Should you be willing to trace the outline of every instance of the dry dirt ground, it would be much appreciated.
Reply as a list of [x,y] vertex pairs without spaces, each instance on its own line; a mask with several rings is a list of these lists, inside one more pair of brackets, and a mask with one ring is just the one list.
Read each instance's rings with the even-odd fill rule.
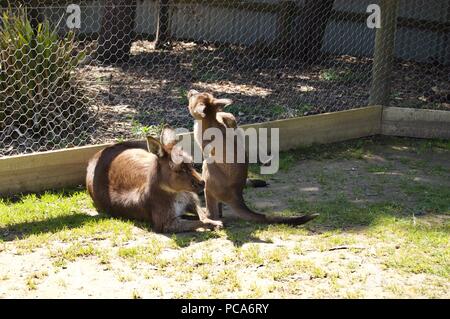
[[266,178],[270,184],[267,188],[246,189],[246,199],[252,207],[266,213],[292,215],[304,212],[320,212],[320,218],[301,227],[255,225],[237,220],[226,210],[224,230],[172,235],[155,234],[144,225],[97,215],[83,189],[26,196],[0,200],[0,298],[170,298],[185,297],[214,298],[218,297],[279,298],[414,298],[450,298],[450,219],[450,146],[448,141],[430,141],[394,138],[373,138],[298,150],[281,154],[280,173]]

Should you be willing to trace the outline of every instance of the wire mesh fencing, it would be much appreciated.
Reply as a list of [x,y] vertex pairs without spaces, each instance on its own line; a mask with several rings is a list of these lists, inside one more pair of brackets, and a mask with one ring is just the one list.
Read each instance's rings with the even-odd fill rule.
[[[4,156],[114,141],[137,137],[157,131],[166,123],[174,127],[192,128],[193,121],[187,110],[187,91],[192,88],[235,100],[227,109],[237,117],[239,124],[253,123],[350,109],[367,106],[378,87],[374,85],[374,51],[379,20],[384,15],[381,1],[327,0],[320,1],[252,0],[165,0],[151,1],[94,0],[78,1],[37,0],[33,1],[0,1],[2,14],[0,28],[0,156]],[[392,14],[395,18],[392,60],[378,82],[386,83],[387,105],[450,110],[450,40],[450,3],[445,0],[419,1],[400,1]],[[383,51],[378,60],[390,58]]]

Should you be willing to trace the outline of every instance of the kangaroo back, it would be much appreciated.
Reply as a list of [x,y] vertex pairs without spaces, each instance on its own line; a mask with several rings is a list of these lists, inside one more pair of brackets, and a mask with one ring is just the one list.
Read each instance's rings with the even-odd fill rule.
[[130,142],[117,144],[107,148],[97,153],[89,162],[87,170],[86,183],[88,191],[92,198],[96,208],[100,211],[111,215],[141,220],[148,220],[152,217],[145,213],[142,206],[145,201],[145,196],[148,189],[151,174],[157,170],[157,166],[156,157],[145,150],[145,143]]

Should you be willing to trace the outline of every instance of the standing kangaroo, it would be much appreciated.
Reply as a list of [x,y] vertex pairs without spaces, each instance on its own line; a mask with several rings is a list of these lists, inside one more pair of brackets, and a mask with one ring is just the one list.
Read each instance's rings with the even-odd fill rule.
[[[198,196],[194,193],[203,190],[204,183],[200,176],[194,169],[190,157],[176,146],[177,139],[174,130],[164,128],[159,141],[151,137],[147,137],[147,146],[144,142],[134,141],[121,143],[108,147],[94,155],[88,164],[86,182],[88,191],[99,211],[115,216],[149,222],[154,230],[158,232],[177,232],[192,231],[202,228],[219,228],[223,226],[221,221],[215,221],[208,218],[206,213],[199,205]],[[194,212],[198,214],[200,220],[185,220],[180,216],[187,211]],[[176,156],[183,161],[173,161],[172,155]]]
[[[305,215],[297,217],[278,217],[268,216],[252,211],[245,203],[243,197],[243,191],[246,184],[248,172],[248,160],[246,159],[244,163],[239,163],[235,160],[233,163],[217,162],[208,163],[205,159],[203,163],[203,178],[205,182],[205,196],[208,214],[208,218],[217,219],[221,217],[221,203],[228,204],[238,216],[246,220],[267,223],[281,223],[295,225],[303,224],[315,218],[318,214]],[[231,123],[230,127],[235,127],[235,120],[232,114],[228,113],[222,111],[224,107],[232,103],[230,99],[218,99],[208,93],[201,93],[195,90],[190,90],[188,94],[189,103],[188,107],[190,113],[196,121],[194,128],[194,134],[196,142],[203,151],[208,145],[211,142],[203,139],[204,133],[207,129],[212,128],[219,129],[225,139],[227,124]],[[234,140],[234,158],[236,159],[236,153],[243,150],[238,150],[239,145]],[[222,144],[224,148],[223,154],[226,154],[226,141],[224,140]],[[201,129],[198,127],[201,122]]]

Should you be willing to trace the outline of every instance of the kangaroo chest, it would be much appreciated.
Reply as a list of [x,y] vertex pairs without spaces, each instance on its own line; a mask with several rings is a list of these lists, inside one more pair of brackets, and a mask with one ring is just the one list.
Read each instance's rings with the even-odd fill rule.
[[202,129],[201,129],[198,121],[197,120],[194,124],[194,138],[198,146],[202,149],[202,139],[203,134]]
[[188,193],[184,192],[177,194],[174,199],[172,205],[173,214],[177,217],[183,215],[186,210],[188,206],[192,205],[192,198]]

